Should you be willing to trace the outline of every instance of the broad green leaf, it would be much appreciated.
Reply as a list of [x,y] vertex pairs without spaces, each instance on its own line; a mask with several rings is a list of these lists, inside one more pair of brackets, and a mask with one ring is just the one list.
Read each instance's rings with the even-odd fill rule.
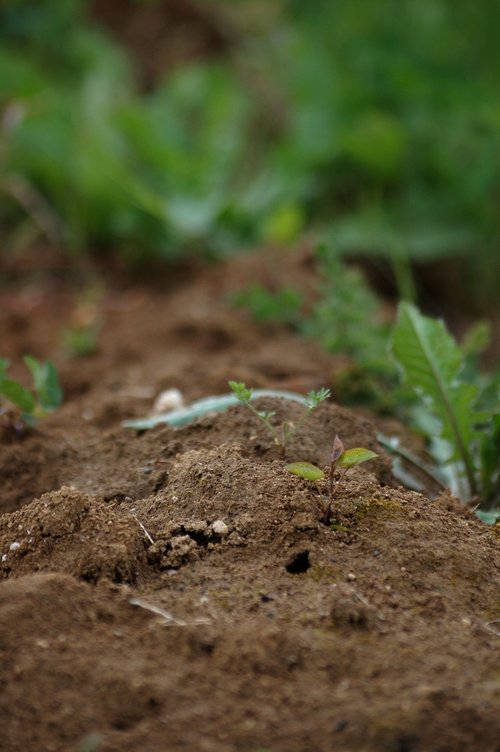
[[52,411],[59,407],[62,401],[63,397],[62,391],[59,382],[57,371],[54,365],[49,360],[44,365],[43,382],[38,392],[40,402],[43,408],[49,411]]
[[40,404],[44,410],[51,411],[55,409],[61,404],[62,398],[62,392],[60,387],[56,367],[49,361],[42,363],[36,360],[34,357],[28,355],[24,357],[24,361],[31,372],[33,378],[35,391],[38,397]]
[[26,413],[32,413],[35,408],[35,401],[32,394],[16,381],[9,379],[2,379],[0,382],[0,394],[2,394],[13,403],[21,410]]
[[406,380],[429,403],[434,413],[440,420],[442,427],[442,437],[450,441],[454,449],[453,459],[462,461],[471,496],[476,492],[476,483],[474,465],[471,453],[471,443],[479,437],[476,426],[485,418],[484,414],[473,411],[478,394],[477,387],[459,380],[460,371],[463,365],[463,356],[461,350],[446,329],[443,321],[425,317],[410,303],[400,303],[397,322],[394,328],[391,346],[393,354]]
[[362,463],[377,458],[378,454],[368,449],[362,448],[353,448],[345,451],[343,453],[336,462],[336,467],[349,468],[358,465]]
[[490,511],[483,511],[479,509],[475,509],[475,514],[480,520],[486,524],[491,525],[495,525],[500,519],[500,510]]
[[44,380],[43,375],[43,365],[37,359],[30,355],[26,355],[23,359],[26,365],[29,369],[31,373],[33,380],[35,391],[38,391]]
[[312,464],[307,462],[294,462],[286,465],[286,470],[291,473],[309,481],[315,481],[323,479],[325,475],[324,471]]

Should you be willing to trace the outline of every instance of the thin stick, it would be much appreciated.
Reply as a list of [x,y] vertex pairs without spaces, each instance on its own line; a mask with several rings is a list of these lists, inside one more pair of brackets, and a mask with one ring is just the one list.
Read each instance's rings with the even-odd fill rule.
[[155,542],[154,540],[143,524],[133,512],[132,513],[133,516],[144,533],[146,537],[151,544],[154,544]]
[[130,604],[144,609],[153,613],[163,618],[165,621],[166,626],[187,626],[190,624],[205,624],[210,623],[210,619],[202,618],[196,619],[191,622],[187,622],[178,619],[165,610],[157,606],[148,603],[138,598],[132,598],[128,600]]
[[482,624],[483,628],[491,632],[497,636],[500,637],[500,630],[495,629],[490,626],[493,624],[500,624],[500,618],[499,620],[495,620]]

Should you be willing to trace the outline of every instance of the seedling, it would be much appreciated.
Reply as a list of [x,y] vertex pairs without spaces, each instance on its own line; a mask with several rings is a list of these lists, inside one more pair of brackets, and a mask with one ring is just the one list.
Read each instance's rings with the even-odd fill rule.
[[62,340],[63,346],[70,356],[75,358],[84,357],[94,354],[98,348],[98,339],[101,326],[101,320],[100,305],[103,294],[103,288],[100,282],[94,282],[85,289],[77,302],[69,320],[69,325],[62,330]]
[[258,411],[251,402],[253,390],[246,387],[243,382],[228,381],[229,385],[233,393],[239,401],[243,404],[264,424],[271,435],[283,458],[285,457],[287,445],[294,435],[299,432],[311,414],[318,405],[330,396],[331,393],[329,389],[324,387],[317,391],[310,391],[305,398],[305,410],[297,422],[285,421],[278,427],[273,426],[272,419],[275,415],[275,412],[269,411]]
[[[33,381],[33,387],[30,391],[16,381],[7,377],[6,372],[11,363],[6,359],[0,359],[0,414],[6,415],[15,431],[21,431],[24,426],[33,426],[38,419],[53,411],[61,404],[62,394],[56,369],[52,363],[48,361],[42,363],[31,356],[25,356],[24,361],[31,373]],[[14,409],[4,406],[5,399],[13,405]]]
[[[320,503],[321,521],[328,525],[331,521],[334,498],[339,486],[349,469],[369,460],[375,459],[378,455],[371,450],[359,447],[346,450],[340,438],[336,435],[333,443],[329,471],[328,497],[321,497]],[[298,462],[289,464],[285,467],[288,471],[307,480],[314,481],[322,480],[325,476],[325,472],[311,463]]]

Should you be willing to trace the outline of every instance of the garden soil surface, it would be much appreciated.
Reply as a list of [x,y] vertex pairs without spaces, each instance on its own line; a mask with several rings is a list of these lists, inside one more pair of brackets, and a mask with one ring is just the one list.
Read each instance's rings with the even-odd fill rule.
[[[319,752],[328,751],[439,752],[500,750],[500,561],[498,529],[484,525],[449,495],[422,495],[402,488],[391,474],[391,462],[377,443],[378,418],[342,407],[335,389],[336,361],[283,325],[259,326],[228,304],[227,294],[257,277],[271,287],[300,280],[307,293],[315,283],[306,250],[285,263],[271,252],[200,268],[159,269],[153,278],[133,279],[118,270],[98,273],[103,289],[88,302],[98,272],[66,270],[41,252],[36,265],[3,261],[0,300],[1,355],[11,359],[13,375],[25,380],[21,356],[27,353],[56,362],[66,396],[63,406],[31,431],[17,432],[14,416],[4,415],[0,448],[0,747],[7,752],[181,752]],[[335,433],[350,447],[363,446],[379,452],[379,459],[354,469],[339,489],[330,526],[320,522],[319,504],[327,482],[311,483],[289,474],[271,437],[243,405],[178,428],[163,425],[142,433],[122,426],[122,420],[150,414],[157,394],[178,387],[187,402],[228,391],[227,380],[300,392],[333,385],[333,398],[320,406],[288,446],[286,459],[327,465]],[[96,353],[74,358],[62,346],[64,328],[82,326],[82,321],[100,326]],[[258,407],[276,412],[275,421],[299,419],[301,405],[268,397]]]

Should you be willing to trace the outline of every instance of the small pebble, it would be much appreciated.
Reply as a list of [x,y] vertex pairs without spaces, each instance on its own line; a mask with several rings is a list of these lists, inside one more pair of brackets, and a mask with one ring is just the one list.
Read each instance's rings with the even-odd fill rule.
[[18,550],[21,546],[22,545],[18,542],[14,542],[10,544],[9,549],[10,551],[14,551]]
[[212,523],[212,529],[215,534],[221,537],[227,536],[229,532],[228,526],[221,520],[217,520]]
[[348,573],[346,579],[350,581],[352,581],[356,580],[356,575],[353,573]]
[[153,407],[153,414],[161,414],[182,408],[185,405],[183,396],[179,389],[175,388],[170,388],[159,393],[155,400]]

